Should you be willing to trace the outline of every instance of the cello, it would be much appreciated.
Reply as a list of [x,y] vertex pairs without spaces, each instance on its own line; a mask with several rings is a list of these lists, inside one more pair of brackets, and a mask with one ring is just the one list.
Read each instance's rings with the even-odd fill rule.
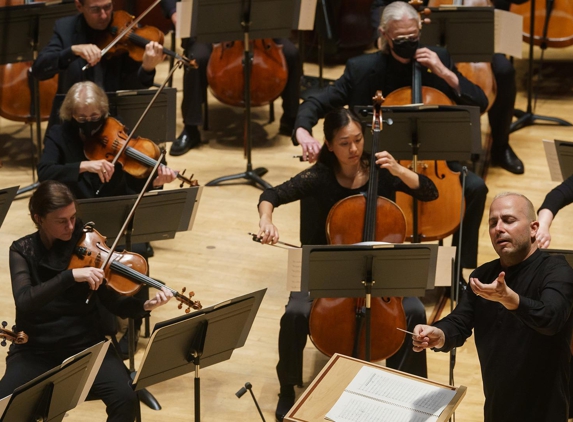
[[[328,356],[339,353],[373,361],[383,360],[393,355],[401,347],[406,334],[395,328],[406,329],[406,320],[401,298],[370,298],[370,292],[366,291],[366,299],[340,298],[321,298],[313,302],[309,320],[310,338],[317,349]],[[370,160],[368,190],[366,197],[360,194],[343,199],[334,205],[328,215],[326,225],[327,239],[330,244],[349,244],[364,241],[382,241],[396,243],[403,242],[406,227],[403,213],[394,202],[378,196],[378,169],[375,155],[379,148],[379,140],[382,123],[380,107],[383,100],[381,92],[376,91],[373,121],[373,142]],[[369,312],[373,329],[378,334],[371,340],[367,338],[368,328],[364,330],[364,319],[368,320]]]
[[[569,0],[535,0],[534,23],[534,28],[533,39],[534,45],[561,48],[567,47],[573,44],[573,3]],[[510,11],[519,14],[523,16],[523,41],[529,43],[531,36],[530,23],[531,25],[531,6],[530,2],[519,4],[511,4]]]

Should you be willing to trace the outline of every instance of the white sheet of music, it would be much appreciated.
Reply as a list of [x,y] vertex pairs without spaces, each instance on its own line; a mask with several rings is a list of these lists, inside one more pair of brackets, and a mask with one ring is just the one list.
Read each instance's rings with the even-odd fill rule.
[[287,278],[287,291],[301,291],[301,280],[302,258],[302,248],[293,248],[288,250],[288,255]]
[[298,30],[306,30],[310,31],[314,29],[315,15],[316,10],[317,0],[301,0],[300,3],[299,19],[298,24]]
[[522,34],[523,16],[503,10],[495,9],[494,26],[494,38],[495,52],[509,55],[518,58],[522,58]]
[[546,157],[550,174],[551,180],[557,182],[562,182],[563,178],[560,165],[556,148],[556,145],[554,140],[543,139],[543,144]]
[[439,387],[420,381],[370,367],[364,365],[345,390],[333,408],[327,413],[326,418],[336,422],[360,422],[386,420],[390,420],[394,422],[429,421],[436,421],[442,412],[455,395],[455,390]]
[[182,0],[176,3],[177,22],[176,27],[176,38],[180,39],[183,38],[189,38],[191,35],[191,27],[193,6],[194,0]]

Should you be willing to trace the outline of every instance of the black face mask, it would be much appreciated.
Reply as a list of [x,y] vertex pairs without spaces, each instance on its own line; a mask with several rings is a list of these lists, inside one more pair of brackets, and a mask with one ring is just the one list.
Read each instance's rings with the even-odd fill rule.
[[419,40],[402,39],[404,40],[396,40],[392,42],[393,46],[392,49],[396,55],[404,59],[410,60],[415,56],[416,52],[419,47]]
[[79,122],[73,118],[72,120],[74,124],[82,134],[87,138],[89,138],[96,134],[103,126],[104,118],[102,118],[93,121]]

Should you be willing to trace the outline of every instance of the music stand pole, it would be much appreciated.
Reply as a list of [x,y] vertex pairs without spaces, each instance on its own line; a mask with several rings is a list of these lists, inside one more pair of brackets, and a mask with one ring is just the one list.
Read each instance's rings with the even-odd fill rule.
[[[573,126],[572,124],[565,120],[559,118],[534,114],[532,107],[533,77],[533,56],[535,16],[535,0],[530,0],[530,37],[529,41],[528,86],[527,88],[528,92],[527,107],[526,111],[518,110],[514,110],[514,115],[519,119],[510,125],[510,133],[514,132],[528,126],[535,124],[536,121],[543,121],[556,123],[561,126]],[[551,10],[549,1],[548,0],[547,5],[546,19],[544,25],[544,36],[542,40],[543,44],[540,48],[546,49],[545,41],[550,14]]]
[[265,167],[260,167],[253,170],[251,159],[252,143],[251,120],[251,89],[250,82],[251,78],[252,58],[250,47],[249,33],[251,21],[250,13],[251,9],[251,0],[248,0],[245,6],[243,18],[241,25],[243,29],[244,37],[244,57],[243,61],[245,109],[244,118],[244,133],[246,144],[246,148],[247,168],[245,172],[232,175],[224,176],[217,178],[207,183],[206,186],[214,186],[226,181],[244,179],[264,189],[272,188],[272,186],[261,177],[269,171]]

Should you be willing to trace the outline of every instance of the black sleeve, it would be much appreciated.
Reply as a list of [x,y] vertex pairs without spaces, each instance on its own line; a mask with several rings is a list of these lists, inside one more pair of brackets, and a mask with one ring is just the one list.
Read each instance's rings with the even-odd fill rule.
[[320,188],[323,184],[324,180],[328,177],[327,171],[320,171],[318,164],[312,167],[303,171],[287,181],[275,187],[266,189],[260,196],[259,200],[259,204],[263,201],[270,202],[275,208],[281,205],[293,202],[309,196],[313,196]]
[[146,312],[143,307],[145,300],[130,296],[125,296],[121,295],[112,289],[102,285],[97,291],[99,299],[110,312],[122,318],[132,318],[143,317],[150,314],[147,310]]
[[339,79],[335,81],[334,85],[330,85],[315,95],[311,96],[300,105],[295,122],[292,140],[294,145],[298,145],[295,134],[297,128],[302,127],[312,134],[312,128],[317,124],[318,120],[322,118],[330,111],[336,108],[342,107],[348,104],[349,96],[353,89],[353,82],[355,78],[352,74],[352,66],[348,63],[343,74]]
[[37,168],[38,170],[38,177],[40,181],[51,180],[56,180],[66,184],[77,183],[79,179],[80,161],[67,163],[65,160],[65,154],[62,149],[61,141],[62,134],[61,125],[53,125],[48,131],[45,136],[44,143],[44,148],[42,156]]
[[66,70],[71,63],[78,58],[72,51],[71,47],[65,47],[64,40],[60,30],[60,26],[58,22],[55,23],[53,35],[47,46],[42,49],[33,64],[32,69],[33,76],[40,80],[46,80],[51,78],[61,71]]
[[406,193],[411,196],[418,200],[426,202],[434,200],[438,198],[439,194],[437,189],[433,181],[426,176],[418,173],[419,181],[419,187],[416,189],[412,189],[405,184],[401,179],[395,176],[392,176],[393,180],[393,186],[395,191],[400,191]]
[[555,216],[561,208],[565,207],[573,202],[573,175],[568,178],[561,184],[548,193],[544,200],[544,201],[539,210],[544,209],[549,209],[553,214]]
[[11,249],[9,253],[9,261],[12,287],[16,308],[24,312],[31,312],[40,308],[60,295],[64,291],[75,283],[72,272],[72,270],[65,270],[46,282],[33,284],[29,268],[25,259],[21,254]]
[[161,0],[161,7],[166,17],[171,18],[171,17],[176,11],[176,6],[177,0]]

